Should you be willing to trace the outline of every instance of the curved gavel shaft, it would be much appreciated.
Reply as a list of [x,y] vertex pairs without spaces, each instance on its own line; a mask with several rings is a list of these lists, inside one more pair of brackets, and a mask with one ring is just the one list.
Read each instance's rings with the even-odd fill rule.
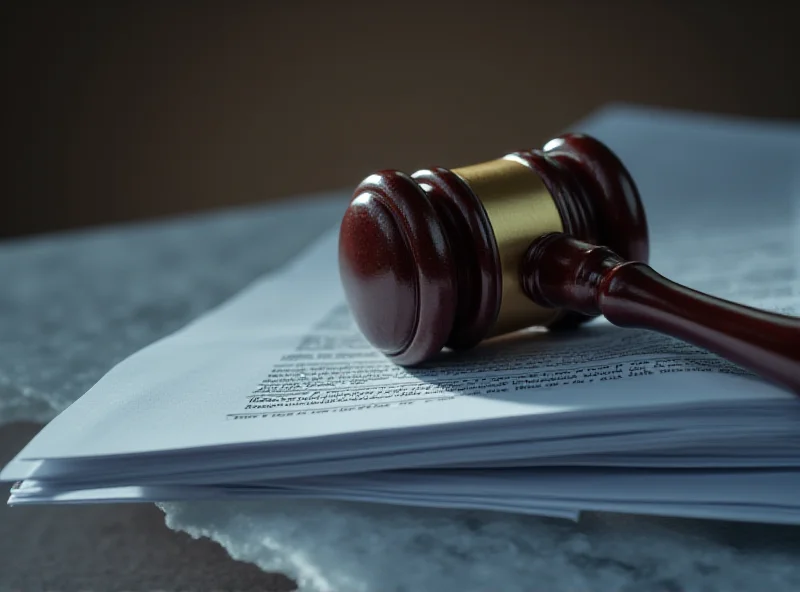
[[607,248],[587,244],[563,234],[549,234],[535,241],[528,251],[522,270],[522,282],[527,295],[541,305],[572,310],[590,315],[602,314],[612,323],[619,326],[645,328],[672,336],[715,353],[800,395],[800,318],[772,313],[737,304],[690,289],[665,278],[644,263],[626,261]]

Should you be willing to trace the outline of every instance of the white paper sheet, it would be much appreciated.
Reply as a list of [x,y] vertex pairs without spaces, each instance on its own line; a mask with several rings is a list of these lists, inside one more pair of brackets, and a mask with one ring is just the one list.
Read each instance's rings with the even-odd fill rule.
[[[484,346],[464,356],[446,356],[428,369],[410,370],[395,366],[369,347],[356,330],[343,304],[336,265],[335,232],[330,233],[285,272],[259,282],[227,304],[170,337],[139,352],[115,368],[32,441],[18,457],[22,459],[89,457],[304,439],[406,428],[429,428],[480,420],[527,417],[569,411],[590,411],[722,401],[787,400],[792,396],[697,348],[651,332],[623,330],[604,323],[562,338],[534,332]],[[723,243],[724,237],[697,239],[715,252],[715,266],[685,270],[681,274],[719,294],[769,308],[789,310],[798,297],[797,262],[792,253],[770,248],[769,239],[781,235],[764,231]],[[683,249],[678,261],[710,260],[690,257],[692,239],[682,236],[674,245]],[[748,263],[738,246],[743,243],[757,246]],[[724,282],[710,283],[725,268]]]
[[[432,363],[412,370],[396,366],[372,349],[358,332],[345,305],[337,270],[336,228],[280,273],[264,278],[221,307],[121,363],[47,427],[2,471],[2,480],[29,480],[12,493],[11,503],[168,499],[291,494],[395,503],[446,505],[448,500],[484,507],[565,515],[582,508],[624,510],[625,504],[668,513],[704,514],[717,488],[724,492],[731,484],[718,475],[703,487],[697,478],[688,482],[686,498],[667,500],[645,482],[628,483],[619,471],[609,471],[606,497],[566,495],[547,466],[560,466],[579,489],[597,481],[590,467],[652,470],[729,469],[740,479],[753,467],[769,468],[750,514],[762,516],[773,509],[777,520],[794,520],[796,508],[771,500],[769,490],[800,465],[800,442],[794,435],[800,412],[796,397],[705,351],[653,332],[619,329],[601,319],[574,333],[554,335],[535,329],[486,343],[469,353],[444,353]],[[720,297],[776,311],[796,313],[800,294],[800,236],[797,217],[768,218],[764,225],[736,225],[736,232],[699,232],[691,225],[674,227],[654,252],[654,268],[671,278]],[[420,490],[411,490],[413,470],[428,467],[492,468],[502,472],[506,490],[488,492],[491,471],[435,487],[428,480]],[[719,515],[744,517],[743,500],[718,498]],[[364,489],[358,479],[375,478],[381,487]],[[319,479],[313,488],[292,479]],[[537,480],[528,484],[525,471]]]

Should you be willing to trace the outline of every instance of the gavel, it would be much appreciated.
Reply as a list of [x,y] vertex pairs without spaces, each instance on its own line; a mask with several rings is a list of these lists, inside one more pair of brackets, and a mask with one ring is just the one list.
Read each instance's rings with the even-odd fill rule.
[[543,148],[510,153],[498,159],[451,170],[439,167],[420,170],[410,175],[396,170],[380,170],[359,183],[341,222],[339,240],[339,272],[347,301],[360,332],[377,349],[398,365],[414,366],[427,361],[444,348],[459,350],[471,348],[485,340],[539,325],[554,331],[575,328],[600,314],[616,326],[653,330],[674,337],[716,354],[800,395],[800,318],[765,311],[704,294],[667,279],[649,267],[648,223],[636,184],[618,156],[599,140],[585,134],[565,134],[546,143]]

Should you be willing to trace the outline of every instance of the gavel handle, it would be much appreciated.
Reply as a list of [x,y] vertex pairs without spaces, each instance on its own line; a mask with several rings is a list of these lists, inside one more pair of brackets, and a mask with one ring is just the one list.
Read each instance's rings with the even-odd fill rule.
[[527,295],[540,305],[571,310],[589,315],[603,315],[612,323],[619,326],[649,329],[672,336],[712,352],[800,395],[800,318],[773,313],[734,303],[687,288],[660,275],[645,263],[626,261],[607,248],[588,244],[564,234],[550,234],[537,239],[528,250],[522,268],[522,284]]

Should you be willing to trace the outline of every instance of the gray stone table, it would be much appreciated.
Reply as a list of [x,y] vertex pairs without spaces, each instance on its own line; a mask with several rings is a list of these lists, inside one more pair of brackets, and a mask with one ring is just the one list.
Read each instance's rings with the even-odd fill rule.
[[[0,462],[7,463],[42,424],[79,397],[112,366],[138,349],[171,332],[244,287],[255,278],[281,265],[325,228],[335,224],[347,197],[343,195],[266,208],[250,208],[138,226],[124,226],[0,244]],[[152,505],[81,507],[8,508],[0,505],[0,590],[290,590],[293,584],[285,578],[266,575],[253,565],[233,561],[218,545],[171,531],[164,525],[163,513]]]
[[[50,508],[2,508],[0,517],[0,589],[117,590],[292,590],[352,592],[591,591],[787,591],[800,589],[800,528],[593,514],[576,524],[495,513],[432,511],[340,503],[288,502],[200,503]],[[308,197],[279,205],[238,209],[201,216],[8,242],[0,246],[0,441],[3,462],[10,458],[38,428],[82,394],[113,365],[143,346],[171,332],[285,262],[340,218],[346,194]],[[800,217],[800,129],[612,107],[577,126],[606,140],[628,163],[641,188],[653,225],[653,245],[677,226],[701,229],[724,222],[734,228],[758,213],[763,219]],[[720,220],[718,196],[725,196],[725,220]],[[674,215],[691,207],[691,219]]]

